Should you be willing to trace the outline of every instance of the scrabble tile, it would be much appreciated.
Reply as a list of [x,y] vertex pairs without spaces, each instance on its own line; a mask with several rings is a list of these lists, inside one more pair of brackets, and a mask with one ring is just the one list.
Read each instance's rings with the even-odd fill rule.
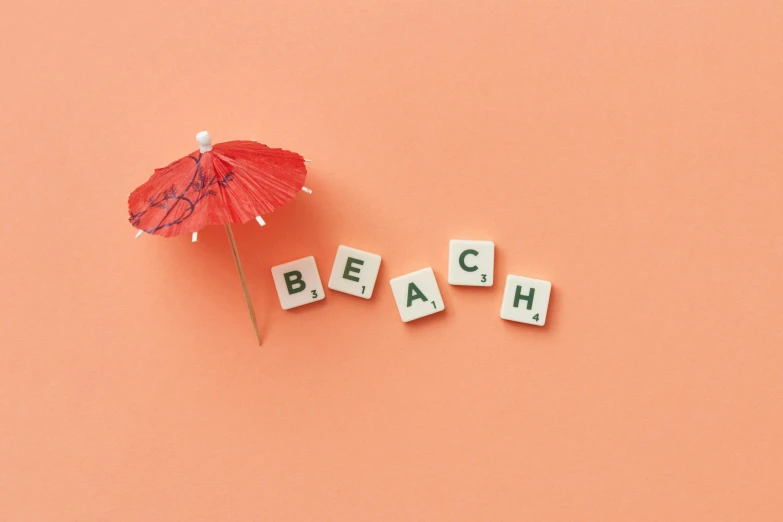
[[502,319],[541,326],[545,324],[552,282],[513,275],[508,275],[504,292],[500,313]]
[[311,256],[276,266],[271,269],[274,282],[282,308],[286,310],[318,301],[324,299],[325,295],[314,257]]
[[342,245],[338,248],[328,285],[330,289],[367,299],[371,298],[381,263],[381,256]]
[[449,258],[448,281],[450,285],[479,286],[492,286],[494,271],[494,250],[495,246],[492,241],[451,240],[449,246]]
[[432,268],[428,267],[424,269],[391,279],[390,283],[395,301],[399,310],[402,321],[407,322],[427,316],[444,310],[445,306],[442,300],[438,285]]

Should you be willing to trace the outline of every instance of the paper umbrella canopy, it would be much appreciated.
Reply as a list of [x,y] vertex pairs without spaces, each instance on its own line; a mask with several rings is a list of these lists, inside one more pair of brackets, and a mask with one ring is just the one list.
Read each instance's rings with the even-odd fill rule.
[[129,222],[139,230],[137,237],[144,233],[166,237],[190,234],[196,242],[198,230],[209,225],[225,225],[246,299],[257,340],[261,343],[257,323],[230,224],[242,224],[254,218],[263,226],[262,215],[268,214],[292,200],[301,191],[312,192],[303,185],[307,174],[304,157],[296,153],[280,149],[275,149],[253,141],[233,141],[212,145],[208,132],[200,132],[196,137],[200,149],[154,172],[151,178],[128,195]]

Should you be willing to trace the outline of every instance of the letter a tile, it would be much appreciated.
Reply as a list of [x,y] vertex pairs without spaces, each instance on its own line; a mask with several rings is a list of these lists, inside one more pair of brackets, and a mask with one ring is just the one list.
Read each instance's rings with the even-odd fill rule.
[[439,312],[445,309],[434,273],[431,267],[392,279],[390,283],[395,301],[399,310],[402,321],[407,322]]

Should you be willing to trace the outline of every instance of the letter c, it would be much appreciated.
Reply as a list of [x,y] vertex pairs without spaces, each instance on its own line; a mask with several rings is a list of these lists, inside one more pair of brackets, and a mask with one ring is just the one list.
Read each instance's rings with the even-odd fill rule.
[[462,252],[459,257],[459,264],[462,269],[467,272],[473,272],[479,269],[477,266],[467,266],[465,263],[465,257],[468,255],[472,255],[476,256],[479,254],[477,250],[469,249]]

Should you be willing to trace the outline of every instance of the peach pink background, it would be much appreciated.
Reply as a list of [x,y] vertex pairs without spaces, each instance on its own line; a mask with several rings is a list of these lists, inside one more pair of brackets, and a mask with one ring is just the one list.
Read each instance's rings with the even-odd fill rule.
[[[777,1],[692,1],[430,2],[426,1],[60,1],[7,2],[0,20],[1,66],[2,349],[0,353],[0,521],[479,521],[777,521],[783,519],[783,331],[781,327],[783,150],[783,4]],[[269,217],[266,229],[251,223],[235,230],[267,342],[256,347],[223,229],[204,229],[199,244],[146,237],[137,241],[126,220],[125,195],[158,167],[195,149],[194,133],[207,128],[218,141],[248,138],[295,150],[314,160],[308,182],[315,191]],[[541,329],[499,320],[500,284],[488,290],[445,285],[449,238],[490,238],[498,244],[497,280],[509,272],[552,280],[555,286],[547,325]],[[339,242],[384,255],[377,295],[369,302],[331,291],[323,302],[286,313],[278,307],[269,270],[275,264],[313,254],[325,279]],[[448,311],[408,325],[399,322],[387,279],[429,265],[437,274]]]

